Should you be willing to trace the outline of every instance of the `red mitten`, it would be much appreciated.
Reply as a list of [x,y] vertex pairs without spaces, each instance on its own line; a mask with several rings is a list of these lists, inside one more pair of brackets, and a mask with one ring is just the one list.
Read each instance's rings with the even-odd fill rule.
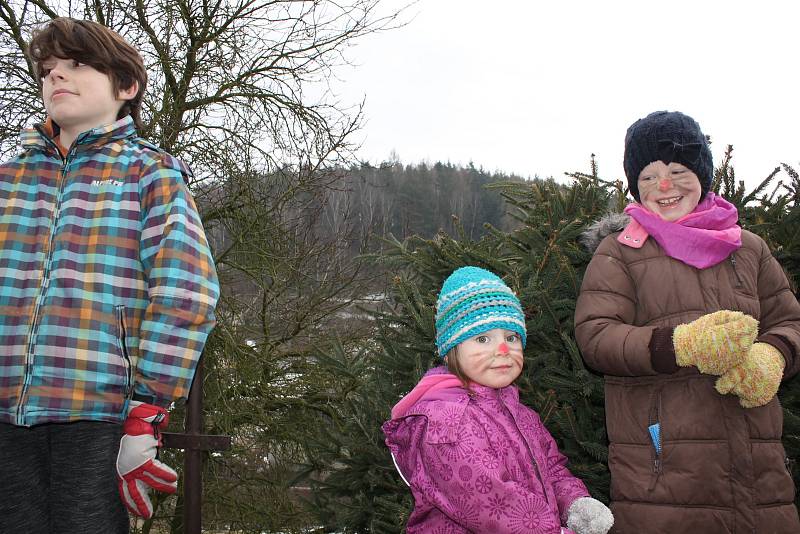
[[120,494],[123,502],[130,512],[146,519],[152,517],[153,509],[149,496],[150,488],[171,494],[177,491],[177,473],[171,468],[156,459],[158,449],[162,444],[159,430],[167,427],[168,415],[166,410],[160,407],[132,400],[123,427],[124,434],[121,440],[117,462],[118,482]]

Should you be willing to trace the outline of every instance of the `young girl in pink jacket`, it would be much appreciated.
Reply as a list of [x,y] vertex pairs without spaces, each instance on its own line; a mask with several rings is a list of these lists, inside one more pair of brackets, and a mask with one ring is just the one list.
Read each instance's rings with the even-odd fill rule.
[[521,374],[526,334],[524,313],[517,297],[499,277],[479,267],[463,267],[453,272],[444,283],[438,299],[436,323],[438,351],[447,365],[431,369],[413,390],[392,409],[392,419],[383,425],[387,444],[403,479],[410,487],[416,503],[407,524],[407,533],[456,533],[605,534],[614,522],[608,507],[588,495],[585,485],[568,471],[565,458],[535,412],[520,403],[517,388],[511,384]]

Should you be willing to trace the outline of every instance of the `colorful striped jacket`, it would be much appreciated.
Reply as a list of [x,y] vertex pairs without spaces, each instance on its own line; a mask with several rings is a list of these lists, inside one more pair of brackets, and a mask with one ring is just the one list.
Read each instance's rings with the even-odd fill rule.
[[214,310],[219,292],[216,273],[199,215],[184,181],[192,173],[184,163],[138,137],[129,116],[110,125],[82,133],[64,158],[42,125],[22,132],[23,154],[0,166],[0,423],[28,426],[42,423],[81,420],[120,421],[131,396],[164,406],[188,394],[197,361],[215,321]]

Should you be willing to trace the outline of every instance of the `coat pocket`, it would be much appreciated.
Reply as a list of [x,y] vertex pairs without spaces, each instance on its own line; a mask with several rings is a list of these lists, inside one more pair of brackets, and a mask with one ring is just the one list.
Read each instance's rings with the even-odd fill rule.
[[125,385],[125,392],[126,398],[130,398],[132,393],[133,377],[133,368],[129,352],[127,339],[128,335],[127,330],[126,313],[126,309],[124,305],[117,305],[115,308],[117,323],[117,336],[120,354],[123,360],[126,374]]
[[662,387],[657,387],[652,393],[648,421],[648,432],[651,444],[652,473],[648,491],[653,491],[663,470],[663,433],[664,431],[661,418],[662,410]]

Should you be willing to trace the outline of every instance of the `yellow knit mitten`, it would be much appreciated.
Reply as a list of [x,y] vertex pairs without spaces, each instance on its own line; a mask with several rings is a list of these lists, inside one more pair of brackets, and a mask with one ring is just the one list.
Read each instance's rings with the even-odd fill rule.
[[715,387],[720,394],[732,393],[740,397],[740,404],[745,408],[763,406],[772,400],[777,393],[783,374],[785,363],[783,356],[778,349],[767,343],[754,343],[745,360],[742,364],[730,370],[717,379]]
[[758,322],[753,317],[737,311],[722,310],[703,316],[687,324],[683,324],[676,327],[673,334],[673,343],[678,366],[696,366],[701,373],[720,375],[743,362],[758,333]]

